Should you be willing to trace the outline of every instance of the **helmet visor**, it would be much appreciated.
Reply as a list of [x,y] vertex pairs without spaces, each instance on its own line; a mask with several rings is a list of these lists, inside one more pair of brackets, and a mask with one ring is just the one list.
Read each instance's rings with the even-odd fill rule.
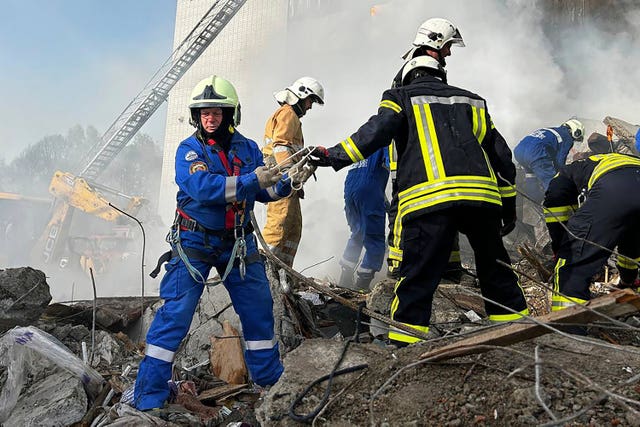
[[455,45],[461,47],[465,47],[465,44],[461,35],[460,31],[456,28],[455,32],[452,36],[448,41],[453,45]]

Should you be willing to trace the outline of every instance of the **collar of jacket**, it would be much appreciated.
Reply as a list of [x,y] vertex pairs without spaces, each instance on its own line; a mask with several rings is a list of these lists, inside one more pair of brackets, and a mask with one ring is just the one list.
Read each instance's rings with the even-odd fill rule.
[[447,84],[446,78],[444,79],[434,76],[429,75],[425,75],[425,76],[420,77],[413,80],[410,84],[415,84],[425,82],[437,82]]

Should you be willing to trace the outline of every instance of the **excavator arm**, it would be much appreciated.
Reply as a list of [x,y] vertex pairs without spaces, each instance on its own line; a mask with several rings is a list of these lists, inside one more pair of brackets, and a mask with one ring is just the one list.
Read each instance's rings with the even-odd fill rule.
[[67,172],[55,171],[48,190],[55,198],[50,219],[34,250],[34,259],[49,263],[54,260],[59,260],[69,233],[70,226],[73,215],[73,209],[77,209],[107,221],[117,221],[124,217],[121,213],[111,207],[108,201],[98,189],[107,192],[114,193],[122,198],[127,199],[128,203],[124,210],[132,215],[136,215],[140,208],[147,200],[140,197],[131,197],[105,187],[91,186],[84,179]]
[[99,190],[106,191],[124,198],[128,199],[128,204],[125,210],[135,216],[145,199],[139,197],[131,197],[105,187],[96,185],[90,186],[84,178],[77,177],[70,173],[66,172],[56,171],[52,179],[49,188],[49,192],[55,197],[64,201],[71,206],[89,214],[108,221],[115,221],[123,215],[111,207],[108,200],[101,194]]

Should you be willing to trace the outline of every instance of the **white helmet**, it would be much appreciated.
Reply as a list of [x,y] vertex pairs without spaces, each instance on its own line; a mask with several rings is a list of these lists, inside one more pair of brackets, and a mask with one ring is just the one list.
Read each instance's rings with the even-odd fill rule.
[[413,45],[417,47],[421,46],[425,46],[435,50],[440,50],[443,46],[449,42],[453,44],[462,47],[466,46],[458,29],[448,20],[440,18],[431,18],[423,23],[418,29]]
[[324,90],[322,85],[315,79],[311,77],[301,77],[294,82],[294,83],[283,90],[274,93],[275,99],[281,104],[286,103],[290,105],[295,105],[300,99],[304,99],[311,96],[314,101],[322,105],[324,104]]
[[431,73],[429,73],[437,76],[442,78],[446,78],[446,72],[438,60],[430,56],[426,55],[422,55],[411,59],[407,62],[405,64],[402,69],[401,77],[402,85],[406,84],[405,79],[409,74],[412,71],[419,68],[426,68],[436,71]]
[[584,137],[585,129],[584,131],[584,126],[581,122],[576,119],[570,119],[565,122],[561,125],[569,128],[572,138],[577,141],[582,141]]

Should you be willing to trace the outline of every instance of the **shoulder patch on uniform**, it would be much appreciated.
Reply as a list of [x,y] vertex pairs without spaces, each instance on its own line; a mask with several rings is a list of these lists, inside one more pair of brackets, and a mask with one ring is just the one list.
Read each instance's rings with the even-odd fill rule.
[[191,164],[189,168],[189,174],[192,175],[196,172],[201,171],[207,171],[208,169],[207,164],[201,161],[197,161],[192,163]]
[[191,150],[186,153],[185,158],[186,161],[190,161],[195,160],[198,156],[198,155],[195,151]]

